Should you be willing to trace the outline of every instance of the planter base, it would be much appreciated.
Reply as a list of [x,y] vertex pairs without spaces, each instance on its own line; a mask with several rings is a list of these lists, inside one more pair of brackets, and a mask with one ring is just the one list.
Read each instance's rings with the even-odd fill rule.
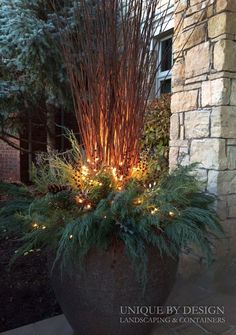
[[[74,330],[75,334],[82,335],[150,335],[154,323],[140,323],[137,318],[143,318],[144,314],[131,312],[137,307],[146,306],[162,306],[165,302],[173,286],[177,269],[178,262],[172,258],[166,257],[160,257],[156,248],[149,248],[148,281],[144,295],[142,286],[137,280],[130,260],[126,255],[123,247],[114,247],[107,251],[97,250],[91,250],[88,255],[85,262],[85,268],[82,270],[79,266],[75,266],[70,272],[66,268],[61,275],[58,265],[54,269],[52,275],[52,282],[57,299],[66,317]],[[162,315],[151,315],[155,318]]]

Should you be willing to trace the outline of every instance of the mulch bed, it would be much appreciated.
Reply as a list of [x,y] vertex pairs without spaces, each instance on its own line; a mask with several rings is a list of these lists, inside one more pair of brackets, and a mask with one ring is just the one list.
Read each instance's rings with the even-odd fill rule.
[[32,252],[25,256],[18,259],[9,270],[9,261],[19,247],[20,243],[15,235],[10,237],[5,237],[0,240],[0,332],[15,328],[57,315],[61,313],[60,308],[57,303],[48,277],[47,262],[46,257],[40,250]]

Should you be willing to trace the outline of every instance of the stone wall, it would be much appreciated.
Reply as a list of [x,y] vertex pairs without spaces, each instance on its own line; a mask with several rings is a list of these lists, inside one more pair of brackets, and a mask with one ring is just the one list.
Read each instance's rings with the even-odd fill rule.
[[200,178],[206,182],[206,191],[216,194],[219,198],[217,205],[220,217],[232,241],[231,247],[236,244],[236,103],[236,0],[176,0],[175,9],[174,61],[172,87],[173,85],[170,152],[170,167],[173,168],[178,161],[185,165],[194,162],[201,162],[199,173]]
[[20,181],[20,152],[2,141],[0,141],[0,181],[13,182]]

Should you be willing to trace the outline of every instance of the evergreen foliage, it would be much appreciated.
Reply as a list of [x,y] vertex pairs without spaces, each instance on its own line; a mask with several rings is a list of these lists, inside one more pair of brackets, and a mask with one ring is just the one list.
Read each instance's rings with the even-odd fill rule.
[[[213,208],[214,197],[201,191],[201,187],[194,174],[195,165],[184,167],[179,167],[173,172],[164,174],[160,177],[155,177],[153,162],[140,162],[140,166],[133,168],[133,175],[125,176],[111,167],[104,167],[99,170],[90,166],[73,136],[71,136],[73,150],[62,155],[52,155],[42,159],[39,166],[35,168],[35,184],[33,188],[27,190],[24,186],[11,186],[14,194],[14,199],[11,206],[8,201],[1,209],[0,216],[3,220],[1,224],[6,230],[15,222],[19,221],[26,231],[22,239],[24,244],[17,254],[19,256],[31,249],[48,246],[56,251],[56,260],[60,260],[62,264],[83,260],[89,250],[94,247],[106,249],[116,241],[122,241],[129,256],[134,264],[140,279],[145,282],[147,260],[146,245],[154,245],[160,253],[177,257],[180,250],[191,243],[201,250],[210,261],[212,256],[211,236],[219,237],[224,235],[216,213]],[[1,185],[2,193],[7,185]],[[148,167],[151,166],[151,175]]]
[[[61,57],[58,45],[58,32],[53,14],[53,9],[50,5],[50,1],[34,0],[2,0],[0,7],[0,63],[1,69],[0,92],[0,123],[2,136],[10,130],[12,135],[22,129],[22,119],[28,116],[27,112],[33,115],[40,110],[45,111],[48,104],[68,110],[73,108],[71,102],[71,97],[65,69]],[[70,9],[71,1],[66,2]]]

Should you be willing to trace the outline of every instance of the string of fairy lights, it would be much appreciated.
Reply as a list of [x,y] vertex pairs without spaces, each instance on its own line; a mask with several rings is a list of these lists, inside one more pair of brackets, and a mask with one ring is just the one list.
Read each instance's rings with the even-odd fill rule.
[[[74,189],[79,192],[74,198],[76,205],[80,208],[83,213],[85,213],[96,208],[97,204],[90,199],[88,190],[95,188],[102,189],[103,187],[107,187],[99,178],[102,171],[108,173],[111,178],[108,187],[116,192],[121,192],[125,190],[126,185],[131,178],[140,181],[143,188],[143,194],[136,197],[133,201],[133,206],[141,206],[145,204],[146,197],[151,197],[152,192],[158,190],[156,181],[148,183],[149,184],[141,183],[148,171],[148,167],[143,162],[135,167],[131,168],[127,175],[122,174],[122,169],[117,169],[117,167],[104,167],[104,169],[100,169],[89,161],[87,161],[87,165],[84,164],[73,171],[72,179],[74,183]],[[160,215],[160,208],[153,205],[147,205],[146,210],[152,215]],[[41,224],[37,222],[33,222],[32,225],[33,230],[44,230],[48,227],[44,224]],[[167,214],[169,218],[175,218],[178,212],[170,211]],[[69,240],[73,239],[73,235],[69,234]],[[101,219],[107,219],[106,214]],[[121,168],[122,168],[122,164],[120,164]],[[97,165],[98,160],[96,162]]]

